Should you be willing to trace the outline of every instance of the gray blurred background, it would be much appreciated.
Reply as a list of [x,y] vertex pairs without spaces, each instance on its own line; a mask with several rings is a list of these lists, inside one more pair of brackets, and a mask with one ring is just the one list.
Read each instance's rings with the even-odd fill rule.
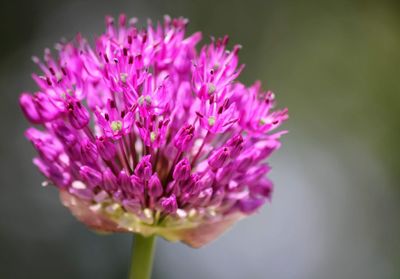
[[60,278],[126,278],[130,251],[131,235],[100,236],[88,230],[74,219],[61,205],[55,188],[40,188],[42,178],[30,161],[35,153],[22,134],[28,126],[16,104],[20,91],[36,89],[29,73],[37,70],[29,57],[42,54],[44,47],[51,47],[62,37],[71,38],[79,31],[90,38],[104,30],[104,14],[117,15],[121,12],[143,19],[162,19],[163,14],[190,18],[189,33],[202,29],[206,43],[210,35],[221,36],[229,33],[232,43],[242,43],[241,61],[247,65],[240,79],[248,84],[259,78],[265,87],[276,91],[279,105],[289,107],[291,119],[284,127],[291,131],[284,139],[284,146],[271,160],[276,188],[273,201],[258,214],[239,223],[217,241],[199,250],[194,250],[181,244],[171,244],[159,239],[156,255],[154,278],[177,279],[186,278],[275,279],[400,278],[400,55],[400,5],[398,1],[353,1],[347,0],[325,1],[252,0],[152,1],[79,1],[29,0],[25,1],[2,1],[0,5],[0,90],[1,135],[0,140],[0,278]]

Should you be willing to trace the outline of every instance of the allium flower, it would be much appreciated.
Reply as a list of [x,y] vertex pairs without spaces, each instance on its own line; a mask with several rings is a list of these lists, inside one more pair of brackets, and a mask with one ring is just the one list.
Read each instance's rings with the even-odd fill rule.
[[63,42],[56,45],[57,56],[53,57],[49,50],[45,50],[44,61],[34,58],[43,74],[32,76],[39,88],[34,94],[23,93],[20,98],[20,104],[27,119],[38,127],[28,129],[25,134],[39,154],[33,161],[48,181],[58,187],[63,202],[79,220],[95,230],[106,231],[134,232],[147,236],[155,234],[172,241],[182,241],[196,248],[214,239],[235,221],[256,211],[271,197],[272,183],[266,176],[270,168],[265,161],[273,151],[280,147],[279,137],[285,132],[273,132],[288,118],[287,109],[276,111],[274,93],[262,91],[258,82],[248,88],[236,80],[243,68],[238,61],[239,44],[227,50],[228,37],[211,41],[197,52],[196,47],[201,38],[200,32],[185,38],[186,19],[165,17],[164,23],[153,25],[150,21],[146,29],[137,27],[135,19],[128,20],[122,14],[116,24],[110,16],[106,18],[106,31],[96,39],[93,47],[79,34],[73,42]]

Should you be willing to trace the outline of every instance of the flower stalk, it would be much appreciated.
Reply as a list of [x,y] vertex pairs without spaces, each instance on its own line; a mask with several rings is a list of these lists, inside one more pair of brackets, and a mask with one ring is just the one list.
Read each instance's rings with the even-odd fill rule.
[[154,255],[156,240],[156,236],[154,235],[147,237],[145,237],[139,234],[135,234],[134,239],[132,246],[132,253],[130,270],[129,275],[129,279],[150,279],[151,277],[153,263]]

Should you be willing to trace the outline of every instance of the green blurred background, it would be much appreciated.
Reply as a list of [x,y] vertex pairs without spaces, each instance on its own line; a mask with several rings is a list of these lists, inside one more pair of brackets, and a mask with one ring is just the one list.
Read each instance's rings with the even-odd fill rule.
[[261,0],[145,1],[80,1],[28,0],[24,1],[2,1],[0,8],[1,31],[0,58],[0,122],[2,129],[0,140],[0,211],[0,278],[126,278],[131,237],[127,235],[99,236],[85,229],[59,204],[56,189],[40,188],[42,178],[31,163],[34,152],[22,134],[28,126],[17,105],[18,93],[36,89],[29,73],[37,70],[29,58],[33,55],[40,55],[45,47],[50,47],[62,37],[71,38],[79,31],[91,39],[103,30],[104,14],[117,16],[121,11],[144,21],[148,18],[159,21],[164,14],[190,18],[189,33],[199,30],[203,31],[203,42],[209,42],[208,37],[229,34],[232,42],[242,44],[241,61],[246,67],[240,79],[248,84],[261,79],[265,88],[275,90],[280,105],[289,107],[291,118],[285,127],[291,131],[284,139],[284,146],[271,160],[276,191],[273,201],[258,214],[241,222],[217,241],[199,250],[193,250],[181,244],[171,244],[159,239],[155,267],[154,278],[223,278],[276,279],[363,278],[400,278],[400,45],[400,1],[316,1]]

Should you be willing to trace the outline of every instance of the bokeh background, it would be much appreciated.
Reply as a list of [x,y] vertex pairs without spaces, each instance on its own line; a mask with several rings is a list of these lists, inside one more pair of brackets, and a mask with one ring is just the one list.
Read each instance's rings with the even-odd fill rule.
[[155,261],[154,278],[173,279],[188,278],[273,279],[400,278],[400,5],[398,0],[360,1],[343,0],[329,1],[250,0],[154,1],[110,1],[104,0],[82,1],[29,0],[25,1],[1,1],[0,12],[0,132],[0,278],[69,278],[126,278],[131,242],[130,235],[101,236],[87,230],[60,205],[56,189],[40,187],[42,178],[31,163],[34,151],[22,135],[27,125],[16,103],[20,92],[36,88],[29,74],[37,70],[29,57],[41,54],[46,46],[52,47],[61,37],[72,38],[78,31],[91,38],[103,30],[104,14],[117,16],[121,11],[145,21],[146,17],[158,21],[165,14],[189,17],[189,33],[202,29],[205,43],[211,35],[218,36],[230,34],[231,42],[242,44],[241,61],[247,66],[240,79],[248,84],[257,79],[263,80],[264,87],[275,91],[280,105],[289,107],[291,118],[285,127],[291,131],[284,139],[284,146],[271,160],[276,188],[273,201],[258,214],[239,223],[217,241],[199,250],[194,250],[181,244],[171,244],[159,239]]

